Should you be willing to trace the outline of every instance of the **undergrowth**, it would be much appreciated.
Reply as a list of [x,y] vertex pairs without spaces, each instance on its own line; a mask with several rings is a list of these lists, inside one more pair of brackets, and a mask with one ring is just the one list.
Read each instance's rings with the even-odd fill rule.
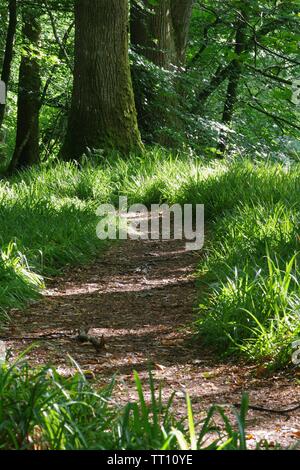
[[33,369],[20,358],[11,365],[4,363],[0,368],[0,450],[7,450],[150,450],[154,449],[171,450],[196,450],[200,449],[215,450],[243,450],[247,449],[246,430],[246,419],[248,407],[248,397],[244,394],[240,410],[234,410],[235,420],[229,419],[222,406],[213,406],[208,412],[206,417],[200,423],[196,423],[193,416],[191,401],[187,396],[187,420],[178,421],[172,414],[172,395],[167,404],[163,404],[161,390],[156,390],[153,378],[150,371],[149,386],[152,395],[147,399],[138,375],[134,374],[138,399],[122,407],[115,403],[113,397],[113,383],[97,392],[87,380],[78,366],[77,373],[67,378],[60,375],[54,368],[46,366],[40,369]]
[[300,164],[287,166],[277,163],[245,160],[227,161],[205,161],[195,157],[170,155],[156,149],[142,157],[134,157],[124,160],[114,156],[106,162],[95,156],[81,166],[70,163],[52,163],[20,173],[10,180],[0,182],[1,253],[0,260],[0,306],[3,318],[8,308],[21,305],[36,296],[43,284],[42,276],[48,276],[67,265],[91,260],[104,245],[96,236],[97,217],[95,213],[100,203],[117,203],[120,195],[127,196],[129,203],[181,203],[204,204],[206,221],[209,234],[205,249],[205,260],[201,259],[198,271],[200,299],[198,319],[196,324],[200,338],[221,353],[237,353],[256,361],[265,362],[275,367],[282,367],[291,363],[291,344],[299,335],[299,316],[300,298],[298,269],[300,192]]

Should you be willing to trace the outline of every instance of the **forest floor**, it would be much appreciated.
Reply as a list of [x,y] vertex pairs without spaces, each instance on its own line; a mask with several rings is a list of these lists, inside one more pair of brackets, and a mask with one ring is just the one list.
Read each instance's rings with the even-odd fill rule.
[[[116,373],[115,400],[122,404],[137,397],[132,371],[137,370],[149,396],[147,385],[149,363],[152,368],[156,384],[161,384],[164,397],[167,401],[173,390],[175,394],[173,408],[177,416],[186,416],[185,391],[189,391],[197,421],[203,417],[211,404],[226,404],[230,415],[230,404],[241,402],[242,391],[248,391],[251,405],[282,409],[300,403],[300,389],[295,373],[286,371],[269,375],[261,367],[219,359],[212,353],[193,340],[191,324],[195,318],[197,291],[193,274],[199,262],[199,253],[185,251],[184,241],[129,241],[112,244],[88,266],[67,269],[63,275],[50,280],[41,300],[32,304],[24,311],[12,311],[13,322],[3,338],[15,357],[34,341],[36,346],[26,354],[32,365],[54,364],[62,374],[68,375],[74,372],[69,356],[75,360],[83,370],[93,371],[93,381],[96,386],[104,386]],[[250,447],[256,442],[265,439],[272,443],[279,442],[284,446],[295,444],[300,436],[300,424],[299,411],[283,415],[250,410],[248,417],[248,439]],[[89,334],[105,340],[105,348],[98,353],[90,343],[80,343],[73,337],[82,326],[90,327]]]

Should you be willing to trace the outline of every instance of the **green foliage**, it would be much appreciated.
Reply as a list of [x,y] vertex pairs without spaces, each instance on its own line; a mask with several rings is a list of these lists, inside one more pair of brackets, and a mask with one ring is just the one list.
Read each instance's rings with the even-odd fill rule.
[[[297,104],[291,101],[293,84],[300,74],[299,49],[299,2],[291,2],[255,1],[239,1],[207,0],[195,5],[193,10],[185,68],[170,67],[165,69],[156,66],[135,51],[131,51],[133,81],[140,128],[145,141],[179,149],[186,148],[208,156],[218,155],[218,147],[221,133],[227,136],[228,152],[242,155],[246,153],[254,158],[258,155],[268,157],[276,158],[280,161],[289,158],[299,159],[299,110]],[[241,69],[233,115],[229,123],[223,121],[222,117],[227,91],[228,79],[238,63]],[[240,9],[246,9],[247,15],[245,29],[246,41],[243,54],[238,55],[235,50],[235,38]]]
[[[146,144],[156,144],[178,149],[187,149],[210,157],[217,155],[220,133],[227,134],[229,153],[251,154],[254,159],[258,154],[282,160],[288,158],[299,159],[299,108],[292,100],[292,85],[299,76],[300,68],[298,57],[299,47],[299,1],[258,1],[207,0],[194,5],[186,55],[186,67],[179,68],[171,67],[165,70],[151,63],[135,50],[131,50],[131,64],[139,126]],[[40,113],[41,141],[42,158],[46,160],[58,155],[64,138],[71,98],[74,31],[72,24],[74,19],[73,2],[50,0],[46,3],[52,12],[53,25],[44,5],[34,5],[42,19],[42,34],[39,57],[43,85],[47,85]],[[1,133],[0,169],[5,168],[14,150],[18,81],[18,68],[21,51],[21,24],[18,24],[6,118]],[[237,60],[242,67],[232,121],[228,124],[221,122],[229,75],[221,74]],[[245,4],[247,9],[246,50],[238,57],[235,51],[235,36],[239,9]],[[2,25],[0,37],[1,51],[4,50],[7,24],[7,2],[0,1],[0,20]],[[135,0],[141,10],[145,7],[144,2]],[[63,45],[66,55],[62,53],[57,37]],[[214,87],[214,77],[223,77]],[[1,52],[0,63],[4,59]]]
[[14,307],[20,307],[27,301],[36,298],[39,291],[43,286],[42,278],[31,270],[25,256],[18,252],[16,245],[13,243],[9,243],[6,249],[2,249],[0,252],[0,320],[7,319],[5,312],[6,309]]
[[[44,286],[43,276],[54,274],[64,267],[92,259],[104,246],[96,237],[96,208],[103,202],[117,203],[119,195],[126,195],[131,203],[181,203],[204,204],[209,237],[198,271],[199,303],[195,327],[200,342],[213,347],[218,354],[234,354],[275,368],[290,366],[292,342],[300,337],[299,315],[300,307],[299,248],[300,190],[299,143],[299,105],[292,98],[293,85],[300,75],[299,50],[299,1],[205,0],[194,4],[185,64],[160,68],[132,49],[130,58],[139,126],[145,143],[180,150],[180,155],[153,148],[141,156],[134,155],[124,162],[116,153],[105,159],[101,149],[87,155],[81,166],[57,162],[57,158],[65,135],[71,99],[74,58],[74,0],[48,0],[47,4],[32,2],[18,2],[19,14],[5,119],[0,131],[0,171],[4,173],[15,147],[20,58],[23,52],[21,12],[34,8],[43,25],[39,51],[30,51],[39,62],[43,87],[40,115],[40,137],[42,165],[0,181],[0,321],[3,326],[10,308],[20,308],[37,297]],[[112,400],[112,387],[96,392],[86,381],[81,370],[72,378],[62,378],[54,368],[33,369],[21,361],[11,366],[7,364],[0,367],[0,449],[112,449],[246,449],[245,422],[249,398],[244,395],[240,412],[236,414],[237,426],[232,424],[221,406],[211,407],[203,423],[194,423],[191,400],[187,396],[187,422],[176,420],[172,414],[172,398],[164,404],[160,389],[157,396],[151,372],[149,378],[151,398],[147,401],[139,376],[134,374],[138,400],[120,409]],[[7,2],[0,0],[0,62],[3,66],[8,18]],[[230,82],[239,73],[231,118],[226,121],[223,114]],[[244,21],[243,53],[237,53],[236,43],[238,23]],[[229,159],[217,162],[213,157],[221,157],[220,137],[225,137]],[[141,9],[158,5],[156,0],[149,0],[149,7],[142,0],[135,0]],[[215,424],[215,415],[222,421],[222,432]]]
[[[232,424],[221,406],[215,405],[209,410],[205,419],[200,428],[199,436],[197,436],[190,397],[187,394],[188,428],[188,441],[183,432],[173,428],[172,434],[176,437],[180,450],[197,450],[201,449],[210,450],[247,450],[246,433],[246,419],[248,411],[249,399],[247,394],[243,394],[239,412],[234,409],[238,431]],[[219,432],[219,428],[214,425],[213,419],[217,414],[222,422],[227,435],[224,435],[224,431]],[[208,436],[210,437],[211,443],[207,445]],[[261,444],[257,442],[257,449]]]
[[12,366],[5,365],[0,368],[0,395],[1,399],[0,414],[1,419],[0,438],[0,448],[21,450],[30,449],[80,449],[93,448],[104,449],[109,447],[111,436],[107,431],[111,417],[111,413],[108,406],[109,388],[99,394],[91,389],[80,372],[70,379],[64,379],[54,369],[46,367],[40,370],[31,370],[27,363],[12,364]]
[[125,407],[122,417],[119,421],[118,426],[119,446],[123,449],[131,450],[161,448],[163,444],[168,448],[175,448],[174,444],[169,436],[170,431],[174,425],[182,429],[184,428],[172,417],[171,408],[174,394],[171,396],[166,405],[163,403],[161,387],[157,395],[151,370],[149,373],[149,381],[151,397],[150,403],[147,403],[139,376],[135,371],[134,376],[138,397],[138,402],[128,403]]
[[[129,203],[142,202],[149,206],[153,203],[205,203],[206,219],[213,231],[208,242],[206,261],[201,260],[199,275],[201,303],[197,327],[203,339],[221,352],[232,353],[240,352],[249,358],[268,362],[276,366],[290,363],[291,342],[300,334],[298,318],[300,292],[296,254],[299,250],[299,212],[300,172],[298,163],[289,167],[272,163],[242,161],[205,164],[203,160],[186,156],[172,156],[160,151],[155,151],[139,158],[135,156],[125,161],[115,156],[100,167],[97,164],[97,155],[81,168],[71,164],[52,165],[24,172],[11,181],[0,183],[0,211],[2,223],[1,238],[3,249],[1,275],[5,281],[1,290],[0,301],[2,308],[17,306],[35,296],[42,280],[33,273],[51,273],[67,264],[88,261],[102,246],[95,233],[97,221],[95,210],[103,202],[118,203],[118,195],[127,195]],[[11,240],[15,240],[21,255],[13,248],[7,249]],[[202,292],[202,283],[210,287]]]
[[101,169],[93,172],[88,169],[84,172],[72,165],[59,165],[40,170],[36,168],[23,173],[10,182],[0,182],[0,210],[1,226],[0,239],[2,250],[0,260],[0,276],[1,280],[0,297],[0,308],[19,307],[26,301],[36,297],[37,292],[42,285],[39,275],[52,274],[65,265],[83,262],[88,260],[103,246],[96,236],[97,218],[95,212],[97,205],[106,200],[109,189],[109,181]]
[[[138,401],[129,403],[123,408],[116,405],[113,399],[113,384],[97,392],[86,380],[80,368],[74,376],[67,378],[60,375],[54,368],[49,367],[33,370],[20,357],[17,362],[11,365],[5,364],[0,367],[0,449],[7,450],[131,450],[161,449],[166,450],[186,449],[229,450],[242,450],[246,449],[245,431],[248,402],[247,396],[243,397],[240,412],[235,411],[237,426],[228,419],[222,407],[214,406],[209,410],[206,417],[199,426],[194,421],[190,399],[187,399],[188,415],[187,428],[184,423],[175,419],[171,412],[172,396],[165,406],[162,401],[161,393],[155,391],[153,379],[150,372],[151,400],[146,402],[139,376],[135,373],[135,379],[138,396]],[[214,419],[218,414],[225,425],[216,427]]]
[[[276,366],[283,366],[291,363],[291,342],[300,336],[299,321],[300,294],[297,267],[297,254],[299,250],[299,168],[295,165],[289,170],[277,165],[267,165],[247,166],[243,165],[232,166],[219,183],[220,192],[211,202],[217,209],[214,226],[214,233],[209,243],[206,264],[199,267],[199,280],[212,288],[201,293],[200,316],[197,324],[202,339],[220,351],[228,353],[239,352],[250,358]],[[217,213],[220,207],[225,208],[223,213]]]

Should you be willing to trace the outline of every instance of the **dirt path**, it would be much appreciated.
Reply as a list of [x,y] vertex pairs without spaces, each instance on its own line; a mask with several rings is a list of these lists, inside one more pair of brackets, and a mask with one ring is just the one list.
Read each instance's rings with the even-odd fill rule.
[[[164,398],[168,398],[172,391],[176,391],[174,406],[177,415],[185,415],[185,390],[191,394],[196,417],[200,419],[209,405],[239,402],[243,390],[250,392],[251,403],[269,407],[280,408],[300,402],[300,389],[294,373],[284,373],[269,377],[259,377],[259,370],[252,366],[219,361],[210,353],[201,349],[201,345],[192,342],[191,322],[197,293],[194,282],[193,274],[200,255],[185,251],[182,242],[127,241],[113,246],[99,256],[92,265],[68,270],[64,275],[50,282],[42,300],[32,305],[24,312],[13,312],[14,322],[6,336],[7,343],[15,356],[33,341],[38,339],[38,346],[28,354],[32,364],[54,363],[63,374],[73,373],[67,355],[72,356],[84,370],[93,370],[96,384],[106,384],[114,373],[118,373],[115,394],[117,400],[124,402],[135,397],[132,370],[137,370],[146,384],[148,363],[153,367],[155,380],[162,383]],[[248,431],[250,444],[263,438],[286,445],[296,443],[296,438],[300,436],[300,423],[299,412],[291,413],[290,417],[251,411],[249,415]],[[83,325],[90,326],[90,334],[105,338],[106,349],[97,353],[91,344],[80,344],[71,337]]]

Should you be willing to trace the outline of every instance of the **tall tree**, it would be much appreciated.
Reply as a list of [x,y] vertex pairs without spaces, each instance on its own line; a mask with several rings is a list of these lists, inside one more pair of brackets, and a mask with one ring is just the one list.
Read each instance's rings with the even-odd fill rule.
[[76,0],[75,5],[75,63],[72,101],[67,133],[62,151],[62,157],[68,160],[74,159],[78,160],[88,149],[115,149],[125,154],[142,149],[140,134],[138,129],[128,54],[128,0]]
[[[1,80],[5,83],[7,92],[11,71],[11,67],[13,56],[13,52],[14,44],[17,22],[17,0],[8,0],[8,15],[9,15],[7,32],[3,63],[2,68],[1,76]],[[0,104],[0,129],[1,129],[5,113],[5,103]]]
[[41,85],[39,59],[39,44],[41,31],[38,13],[35,7],[30,5],[25,5],[22,13],[23,23],[23,29],[22,27],[23,41],[22,54],[19,72],[18,99],[17,125],[16,144],[14,153],[8,170],[10,173],[17,169],[24,168],[39,162],[39,121],[40,99],[40,91]]
[[133,46],[138,52],[156,65],[163,68],[169,69],[173,66],[182,66],[185,62],[186,49],[191,16],[194,0],[157,0],[157,2],[152,2],[148,0],[142,0],[142,4],[140,1],[134,1],[132,5],[131,24],[131,42]]
[[[149,67],[145,61],[140,61],[143,65],[142,75],[139,67],[133,67],[134,87],[139,126],[146,137],[151,135],[151,141],[170,147],[178,147],[175,129],[183,131],[184,125],[179,109],[182,96],[182,89],[180,81],[180,75],[186,62],[186,54],[189,30],[194,0],[133,0],[131,10],[131,45],[134,52],[145,58],[155,66],[161,69],[162,75],[160,80],[158,70],[153,74],[153,67]],[[161,85],[168,75],[168,88],[161,98],[163,105],[157,97],[157,93],[153,93],[153,89],[161,89]],[[145,76],[145,80],[139,78]]]
[[[226,96],[225,98],[222,119],[222,123],[226,126],[230,125],[233,117],[235,104],[237,99],[238,93],[239,82],[242,75],[243,68],[242,59],[242,54],[246,51],[247,31],[248,24],[247,21],[247,14],[249,6],[244,0],[238,13],[235,42],[235,50],[234,48],[235,57],[232,62],[229,76]],[[226,131],[221,132],[219,143],[219,150],[222,155],[226,148],[227,135]]]

